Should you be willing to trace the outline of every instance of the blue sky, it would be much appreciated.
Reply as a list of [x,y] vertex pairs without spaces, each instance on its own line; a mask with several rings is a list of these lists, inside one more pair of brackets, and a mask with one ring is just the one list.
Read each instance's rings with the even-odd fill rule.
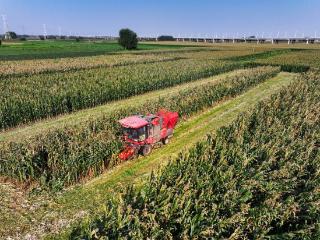
[[[46,24],[48,34],[57,34],[60,26],[63,34],[94,35],[117,35],[119,29],[123,27],[130,27],[141,36],[154,36],[163,34],[178,35],[187,37],[213,35],[223,36],[242,35],[277,35],[279,31],[282,36],[294,36],[297,32],[297,36],[314,36],[316,31],[320,37],[320,0],[190,0],[61,0],[0,0],[0,14],[6,14],[9,29],[18,33],[25,32],[31,34],[39,34],[43,32],[43,24]],[[3,25],[1,20],[0,33],[3,33]]]

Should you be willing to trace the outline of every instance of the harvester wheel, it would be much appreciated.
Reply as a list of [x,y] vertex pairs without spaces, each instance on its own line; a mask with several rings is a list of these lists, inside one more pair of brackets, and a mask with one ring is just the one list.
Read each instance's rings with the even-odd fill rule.
[[169,138],[168,137],[163,139],[163,144],[166,145],[169,143]]
[[143,146],[143,147],[141,152],[143,156],[146,156],[150,154],[152,150],[152,146],[150,145],[147,145]]

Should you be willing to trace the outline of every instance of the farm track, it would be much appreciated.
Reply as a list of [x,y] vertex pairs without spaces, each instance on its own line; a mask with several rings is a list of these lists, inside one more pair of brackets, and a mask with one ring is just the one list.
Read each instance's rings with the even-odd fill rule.
[[[114,190],[117,192],[129,184],[134,183],[138,185],[153,170],[167,163],[169,159],[176,156],[182,150],[191,146],[205,136],[209,132],[213,132],[218,128],[229,123],[236,118],[239,113],[245,111],[259,101],[269,96],[282,87],[287,86],[294,78],[295,74],[281,73],[277,77],[270,79],[235,98],[222,102],[214,107],[209,109],[179,125],[176,130],[175,135],[171,143],[166,147],[155,150],[150,157],[143,158],[139,158],[133,161],[127,162],[117,167],[105,174],[85,184],[74,187],[52,200],[44,201],[43,205],[39,205],[32,210],[28,209],[24,209],[21,213],[15,215],[13,220],[12,214],[5,221],[5,227],[0,230],[0,236],[6,236],[11,235],[18,238],[22,237],[14,234],[18,232],[24,235],[29,232],[31,235],[42,236],[46,232],[56,232],[68,226],[68,224],[88,214],[93,214],[97,213]],[[39,202],[35,196],[30,202]],[[65,119],[61,122],[70,122],[70,119]],[[81,113],[73,114],[74,119],[77,119],[76,115]],[[101,112],[97,107],[94,112]],[[18,131],[15,136],[23,134]],[[136,102],[131,97],[131,101],[140,104]],[[29,129],[29,133],[35,130]],[[147,98],[148,93],[143,96]],[[11,224],[14,222],[18,224]],[[129,101],[129,99],[123,101]]]

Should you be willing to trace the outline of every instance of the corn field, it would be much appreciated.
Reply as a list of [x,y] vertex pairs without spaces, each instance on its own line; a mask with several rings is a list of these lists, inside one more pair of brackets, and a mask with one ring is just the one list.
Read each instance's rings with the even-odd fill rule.
[[192,149],[182,154],[175,160],[144,182],[141,188],[128,187],[120,196],[116,196],[106,204],[104,212],[73,227],[71,232],[67,235],[56,236],[55,239],[63,238],[78,239],[247,239],[320,239],[320,171],[320,155],[319,151],[320,127],[320,90],[319,73],[309,73],[289,87],[274,95],[270,99],[260,103],[252,110],[240,116],[230,126],[219,129],[215,135],[208,135],[207,140],[199,143]]
[[11,75],[17,76],[30,75],[42,73],[62,72],[66,72],[74,70],[88,69],[108,67],[122,66],[156,62],[171,61],[182,59],[209,60],[213,60],[224,59],[230,57],[247,55],[251,53],[246,49],[228,50],[213,50],[209,48],[201,49],[197,48],[193,49],[174,51],[173,50],[167,51],[158,51],[136,52],[124,54],[115,54],[80,57],[69,57],[54,59],[41,59],[23,60],[1,61],[0,64],[0,77],[2,79]]
[[307,70],[312,69],[318,71],[320,67],[320,51],[315,49],[286,49],[282,50],[275,50],[249,55],[232,57],[227,60],[234,61],[240,61],[244,63],[246,62],[251,64],[254,66],[264,65],[273,66],[280,66],[282,71],[293,72],[299,73],[309,71]]
[[233,63],[225,63],[221,61],[213,60],[194,60],[190,59],[170,62],[139,64],[128,66],[82,70],[71,72],[60,72],[19,77],[10,76],[5,78],[0,81],[0,129],[5,129],[40,119],[55,116],[60,114],[69,113],[81,109],[93,107],[107,102],[121,99],[140,94],[149,91],[167,87],[232,70],[243,67],[243,64]]
[[106,116],[100,117],[96,119],[92,119],[78,126],[67,127],[43,133],[37,136],[18,142],[0,142],[0,175],[8,177],[24,183],[36,182],[43,186],[47,186],[51,188],[58,188],[78,182],[85,178],[93,177],[118,164],[116,156],[121,148],[121,142],[119,138],[119,126],[117,120],[129,115],[138,113],[145,114],[156,111],[162,108],[166,108],[172,111],[178,111],[180,116],[186,118],[204,109],[213,105],[222,99],[233,97],[258,84],[276,75],[280,70],[274,67],[261,67],[254,69],[249,69],[238,75],[224,79],[216,83],[209,83],[187,89],[159,99],[151,100],[141,106],[115,110]]
[[0,62],[0,77],[4,78],[9,75],[29,75],[43,73],[58,72],[56,71],[65,72],[73,70],[87,69],[107,67],[122,66],[134,64],[145,63],[168,61],[178,60],[179,58],[169,53],[165,55],[163,54],[147,54],[143,55],[139,54],[125,54],[103,55],[87,57],[68,58],[50,59],[17,60],[15,61],[4,61]]
[[138,52],[130,54],[120,54],[73,58],[3,61],[0,64],[0,130],[6,129],[41,119],[68,113],[82,109],[92,107],[112,101],[143,93],[149,91],[171,86],[181,83],[190,81],[245,67],[253,67],[270,65],[275,66],[281,66],[281,71],[298,72],[306,72],[310,67],[317,68],[318,56],[318,51],[313,50],[269,49],[261,46],[253,52],[248,48],[240,49],[229,47],[216,50],[206,48],[171,51]]
[[275,56],[265,59],[257,60],[256,62],[265,64],[282,65],[296,66],[297,68],[310,67],[315,69],[319,69],[320,67],[320,51],[318,50],[313,49],[311,50],[295,51],[287,54]]

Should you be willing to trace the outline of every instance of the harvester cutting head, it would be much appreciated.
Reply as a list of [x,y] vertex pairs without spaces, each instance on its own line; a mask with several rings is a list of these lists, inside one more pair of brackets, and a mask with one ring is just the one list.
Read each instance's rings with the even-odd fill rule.
[[119,155],[119,157],[120,159],[126,161],[124,160],[129,160],[133,158],[137,153],[136,152],[136,148],[133,146],[132,145],[128,145]]
[[178,119],[178,113],[174,112],[169,112],[165,110],[160,110],[157,115],[150,114],[145,116],[141,115],[130,116],[119,121],[123,129],[124,136],[123,136],[125,147],[123,151],[119,155],[120,160],[127,160],[132,158],[139,153],[143,155],[148,155],[151,151],[153,146],[158,143],[162,142],[166,144],[173,134],[173,130],[177,123]]

